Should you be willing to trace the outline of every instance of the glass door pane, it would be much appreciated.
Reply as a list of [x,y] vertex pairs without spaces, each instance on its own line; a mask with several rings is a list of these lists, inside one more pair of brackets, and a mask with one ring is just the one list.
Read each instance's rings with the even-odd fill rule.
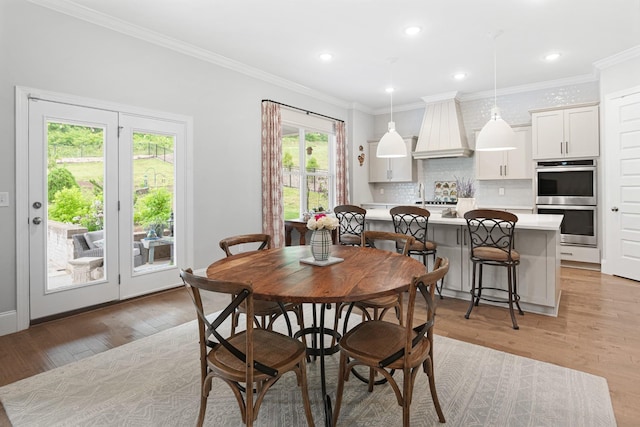
[[174,226],[175,222],[174,211],[174,154],[175,142],[173,136],[146,132],[133,132],[133,156],[132,160],[133,168],[133,230],[132,243],[134,247],[133,254],[133,264],[134,272],[142,272],[166,267],[174,264]]
[[[47,166],[48,234],[47,244],[48,254],[48,278],[46,288],[47,292],[68,287],[77,287],[104,279],[104,266],[107,261],[105,251],[107,241],[104,231],[105,218],[103,206],[104,170],[104,148],[105,128],[71,124],[53,120],[47,120],[47,149],[48,157]],[[67,253],[67,235],[71,235],[73,255],[71,260]]]

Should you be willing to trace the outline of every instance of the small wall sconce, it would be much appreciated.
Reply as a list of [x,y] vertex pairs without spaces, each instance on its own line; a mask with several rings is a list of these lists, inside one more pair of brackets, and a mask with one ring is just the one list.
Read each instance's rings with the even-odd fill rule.
[[360,166],[364,166],[363,165],[365,158],[364,149],[362,145],[359,146],[359,152],[360,150],[361,154],[359,154],[357,158],[358,158]]
[[306,149],[307,154],[310,155],[312,154],[313,150],[314,149],[310,146],[309,145]]

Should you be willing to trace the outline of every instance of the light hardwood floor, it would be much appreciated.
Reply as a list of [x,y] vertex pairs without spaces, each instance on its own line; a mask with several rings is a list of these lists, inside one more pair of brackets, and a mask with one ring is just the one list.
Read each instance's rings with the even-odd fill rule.
[[[469,320],[463,318],[469,302],[447,298],[439,301],[435,327],[438,334],[605,377],[609,386],[616,419],[619,426],[637,426],[640,422],[640,283],[587,270],[562,268],[562,296],[558,318],[527,313],[517,318],[521,330],[513,331],[506,308],[481,305],[474,309]],[[150,335],[194,319],[195,315],[191,302],[182,288],[127,301],[81,314],[36,325],[25,331],[0,337],[0,386],[64,365]],[[0,426],[11,425],[0,406]],[[228,300],[214,301],[221,309]]]

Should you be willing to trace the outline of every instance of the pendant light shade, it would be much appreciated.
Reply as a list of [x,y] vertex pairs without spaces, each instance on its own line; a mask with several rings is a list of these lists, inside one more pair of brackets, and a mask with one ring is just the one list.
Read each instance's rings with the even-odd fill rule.
[[499,108],[497,106],[497,93],[496,46],[496,39],[502,32],[498,32],[494,37],[494,106],[491,111],[491,118],[485,125],[477,136],[475,151],[503,151],[516,149],[516,139],[514,131],[511,128],[501,117]]
[[500,117],[499,108],[495,107],[492,110],[491,119],[487,122],[478,135],[476,143],[476,151],[503,151],[516,149],[516,144],[515,133],[509,125]]
[[[407,157],[407,150],[406,145],[402,137],[397,132],[395,129],[395,123],[393,120],[393,99],[392,97],[393,89],[392,87],[386,90],[390,93],[390,120],[388,124],[388,130],[379,141],[376,152],[376,157],[381,158],[392,158]],[[389,63],[395,62],[395,58],[391,58]]]
[[395,131],[395,122],[390,121],[388,125],[388,130],[381,139],[377,147],[376,156],[382,158],[389,158],[406,157],[407,155],[405,142],[401,136]]

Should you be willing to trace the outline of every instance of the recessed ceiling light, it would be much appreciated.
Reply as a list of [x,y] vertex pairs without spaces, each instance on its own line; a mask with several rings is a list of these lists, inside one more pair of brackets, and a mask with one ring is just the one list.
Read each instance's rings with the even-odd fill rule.
[[324,61],[330,61],[333,57],[333,55],[329,53],[323,53],[319,55],[319,58]]
[[561,54],[557,52],[553,52],[546,55],[545,55],[544,59],[547,61],[554,61],[558,59],[561,55]]
[[410,26],[405,29],[405,34],[410,36],[418,34],[421,30],[421,28],[417,26]]
[[467,74],[463,72],[461,72],[453,75],[453,78],[456,80],[462,80],[466,78],[467,76]]
[[395,89],[392,87],[387,87],[386,89],[385,87],[385,91],[386,93],[390,93],[394,92]]

